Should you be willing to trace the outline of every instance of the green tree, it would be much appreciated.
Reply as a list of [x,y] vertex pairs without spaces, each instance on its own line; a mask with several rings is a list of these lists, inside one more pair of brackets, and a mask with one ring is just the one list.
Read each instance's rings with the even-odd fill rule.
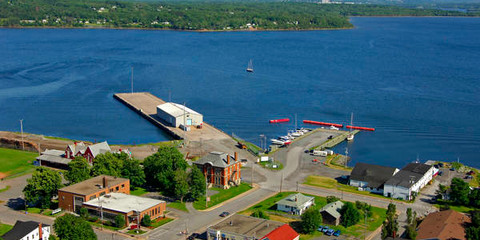
[[206,180],[203,174],[199,168],[195,165],[193,165],[189,174],[188,180],[189,184],[189,189],[190,197],[192,200],[196,200],[200,197],[205,195],[206,181]]
[[80,209],[80,214],[79,212],[80,217],[81,217],[86,220],[87,220],[89,216],[88,209],[83,207],[81,208]]
[[115,220],[115,226],[118,228],[122,228],[124,227],[126,222],[125,219],[124,215],[120,214],[117,214],[115,217],[114,222]]
[[141,221],[141,225],[145,226],[146,227],[150,227],[151,225],[151,219],[149,215],[147,214],[146,216],[145,214]]
[[43,209],[50,207],[51,200],[53,196],[57,194],[59,188],[62,186],[61,181],[61,177],[58,172],[49,169],[44,167],[40,167],[36,169],[31,178],[27,179],[27,184],[23,190],[25,197],[26,203],[31,203],[35,206],[39,206]]
[[474,213],[473,211],[471,218],[471,222],[465,231],[467,240],[476,240],[480,239],[480,211],[475,211]]
[[56,234],[60,239],[65,240],[96,240],[97,237],[92,228],[90,224],[89,224],[84,220],[82,218],[76,217],[70,214],[66,214],[57,218],[54,222],[53,226]]
[[398,217],[396,213],[396,205],[392,203],[391,202],[388,206],[387,211],[387,217],[383,224],[381,233],[382,239],[386,239],[387,237],[391,237],[395,238],[398,231],[398,225],[399,227],[398,221]]
[[179,198],[182,203],[183,201],[183,199],[187,194],[189,190],[189,188],[187,176],[185,172],[185,170],[179,169],[177,169],[174,174],[174,179],[173,183],[174,187],[174,191],[175,197]]
[[266,215],[264,211],[260,210],[258,210],[254,211],[251,215],[253,217],[266,219],[270,219],[270,218],[267,214]]
[[144,170],[147,181],[148,184],[159,189],[162,189],[167,194],[174,195],[175,186],[174,181],[175,171],[179,169],[184,171],[188,165],[183,156],[176,148],[163,146],[158,148],[158,152],[148,157],[144,160]]
[[327,196],[326,198],[327,204],[330,203],[335,202],[341,199],[337,198],[339,197],[333,196]]
[[445,200],[446,199],[446,195],[448,190],[448,186],[440,184],[439,185],[439,186],[435,193],[437,198],[437,199],[441,199]]
[[322,218],[321,214],[319,210],[312,208],[308,208],[301,216],[301,226],[304,233],[311,233],[315,231],[322,222]]
[[405,228],[406,228],[406,236],[410,239],[415,240],[418,233],[417,233],[416,229],[417,227],[416,212],[412,212],[412,210],[411,208],[407,208],[406,215],[407,213],[407,224]]
[[122,177],[130,179],[131,186],[135,187],[139,187],[144,185],[146,181],[144,171],[140,163],[137,159],[129,158],[128,158],[124,160],[122,169],[121,174]]
[[106,175],[112,176],[121,177],[122,170],[123,166],[123,160],[121,159],[122,155],[120,154],[115,154],[108,152],[104,153],[106,154],[101,154],[97,155],[93,162],[92,173],[93,176]]
[[65,179],[69,181],[71,183],[76,183],[89,179],[91,176],[90,172],[90,168],[91,168],[88,162],[85,158],[78,156],[77,156],[68,164],[69,168],[69,169],[65,174]]
[[349,227],[355,225],[360,219],[360,214],[356,207],[350,202],[346,202],[343,206],[340,211],[341,217],[341,225],[345,227]]
[[469,195],[469,206],[473,207],[478,208],[480,207],[480,189],[476,188],[471,191]]
[[469,202],[469,198],[468,196],[470,192],[469,185],[469,184],[459,178],[453,178],[451,182],[451,184],[450,189],[451,187],[450,199],[455,203],[459,205],[467,205]]

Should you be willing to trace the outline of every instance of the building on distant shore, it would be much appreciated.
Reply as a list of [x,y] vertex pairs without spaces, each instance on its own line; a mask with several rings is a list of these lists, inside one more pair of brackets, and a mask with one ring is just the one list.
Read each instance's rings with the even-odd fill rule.
[[68,186],[58,190],[59,207],[66,211],[75,212],[79,210],[82,207],[83,203],[94,199],[107,194],[115,192],[121,193],[130,194],[130,180],[128,179],[103,175],[101,175],[96,177]]
[[119,214],[124,215],[127,226],[131,223],[140,224],[145,215],[149,215],[152,220],[163,216],[166,208],[166,202],[159,200],[129,195],[128,194],[112,192],[102,196],[83,203],[83,207],[88,209],[90,215],[101,217],[105,220],[114,221],[116,216]]
[[241,162],[236,151],[233,156],[222,152],[212,152],[207,155],[194,162],[194,163],[203,173],[206,178],[209,187],[218,187],[226,189],[233,185],[239,185],[241,182]]
[[340,201],[335,201],[337,202],[333,202],[326,205],[321,209],[320,210],[321,215],[322,213],[322,217],[323,223],[336,226],[340,224],[340,220],[341,216],[340,211],[344,204]]
[[433,166],[421,163],[409,163],[385,183],[384,188],[384,196],[393,198],[398,199],[408,200],[412,200],[414,195],[419,193],[421,189],[429,183],[433,178],[436,173],[436,171]]
[[287,224],[280,222],[236,214],[214,225],[207,228],[207,240],[222,239],[256,240],[260,239],[265,240],[298,240],[300,235]]
[[383,195],[384,189],[384,184],[393,176],[399,171],[397,168],[392,167],[388,167],[377,165],[359,162],[355,166],[350,175],[349,181],[349,185],[359,188],[361,190],[381,194]]
[[457,212],[453,210],[448,210],[444,211],[436,212],[428,214],[425,218],[420,224],[417,229],[418,234],[416,239],[421,240],[428,240],[432,239],[447,240],[453,239],[460,240],[466,240],[465,234],[465,228],[467,224],[471,223],[471,219],[469,217],[462,213]]
[[7,240],[49,240],[51,230],[50,225],[45,224],[33,221],[17,221],[11,230],[6,233],[0,237],[0,239]]
[[295,193],[297,194],[292,194],[283,199],[282,199],[276,203],[277,209],[277,210],[297,215],[302,215],[304,211],[314,205],[314,201],[315,199],[314,197],[306,196],[300,193]]
[[157,117],[163,121],[174,127],[179,127],[180,125],[191,126],[197,126],[203,124],[203,115],[183,105],[171,102],[168,102],[157,106]]

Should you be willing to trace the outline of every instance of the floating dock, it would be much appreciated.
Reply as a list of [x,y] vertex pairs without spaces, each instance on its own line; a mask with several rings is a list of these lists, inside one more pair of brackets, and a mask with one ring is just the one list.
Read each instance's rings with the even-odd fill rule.
[[198,141],[216,139],[226,139],[231,137],[219,129],[218,129],[204,122],[202,128],[198,129],[192,126],[190,131],[184,132],[182,129],[170,126],[157,117],[157,106],[166,102],[161,99],[148,92],[138,92],[134,93],[116,93],[113,97],[149,121],[169,134],[175,139],[184,139],[184,135],[188,141]]

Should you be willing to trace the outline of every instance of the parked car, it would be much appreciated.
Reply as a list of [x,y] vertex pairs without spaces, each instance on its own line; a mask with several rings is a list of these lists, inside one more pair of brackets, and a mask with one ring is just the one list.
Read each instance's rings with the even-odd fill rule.
[[322,231],[324,227],[325,226],[319,226],[317,230],[318,231],[322,232]]
[[341,232],[342,231],[338,230],[334,232],[333,235],[338,237],[341,233]]
[[444,164],[442,163],[438,163],[438,166],[442,168],[444,167]]
[[228,212],[223,212],[218,216],[225,217],[229,215],[231,214]]
[[441,176],[442,176],[443,172],[444,171],[439,171],[438,175]]
[[324,228],[322,230],[323,233],[326,233],[330,228],[328,226],[324,226]]
[[334,138],[333,137],[333,135],[331,135],[327,138],[330,139]]
[[335,231],[334,229],[330,229],[326,231],[325,234],[329,236],[332,236]]
[[188,238],[188,240],[193,240],[197,239],[200,235],[199,233],[192,233]]

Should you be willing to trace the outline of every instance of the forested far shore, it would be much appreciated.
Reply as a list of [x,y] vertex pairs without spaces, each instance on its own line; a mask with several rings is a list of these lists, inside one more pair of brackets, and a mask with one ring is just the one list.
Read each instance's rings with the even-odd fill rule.
[[214,31],[231,30],[288,30],[353,28],[347,17],[351,16],[469,16],[469,13],[429,9],[416,9],[391,6],[351,4],[326,4],[295,2],[184,2],[145,2],[78,0],[0,0],[0,26],[7,27],[89,27],[112,28],[150,28],[184,30],[210,30]]

